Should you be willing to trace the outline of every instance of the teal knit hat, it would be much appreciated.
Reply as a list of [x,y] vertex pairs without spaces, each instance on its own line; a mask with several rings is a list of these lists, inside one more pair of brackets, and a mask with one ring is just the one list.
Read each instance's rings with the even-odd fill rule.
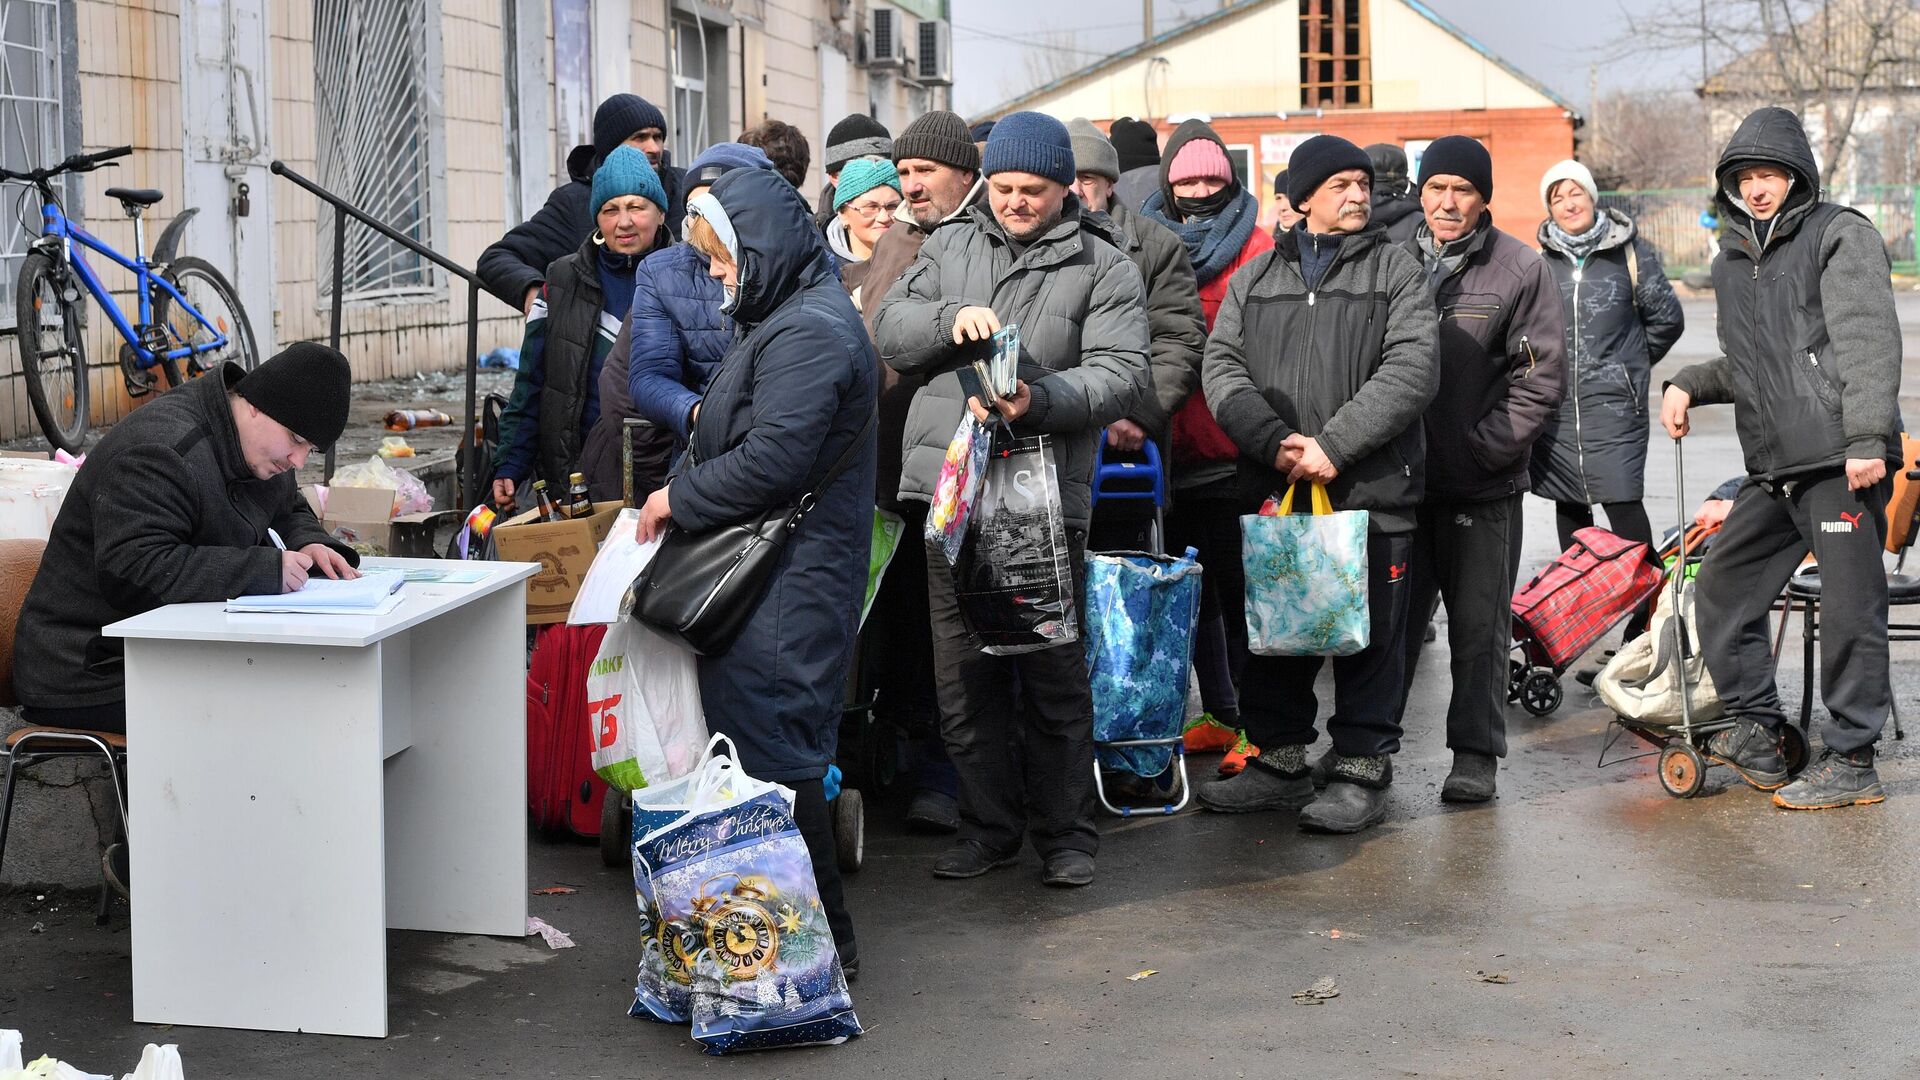
[[898,178],[898,168],[891,160],[857,159],[844,165],[835,186],[834,208],[835,212],[852,200],[880,186],[890,186],[898,195],[902,192]]
[[638,149],[622,145],[613,150],[593,174],[590,202],[591,209],[596,215],[607,202],[618,197],[636,195],[644,198],[664,212],[668,211],[667,199],[660,181],[645,154]]

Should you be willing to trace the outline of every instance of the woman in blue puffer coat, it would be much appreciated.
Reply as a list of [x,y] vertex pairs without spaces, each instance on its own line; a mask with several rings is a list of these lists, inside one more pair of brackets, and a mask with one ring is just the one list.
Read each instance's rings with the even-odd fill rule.
[[695,533],[753,519],[814,494],[814,505],[787,542],[769,586],[739,638],[725,654],[699,658],[701,699],[710,729],[731,736],[747,773],[794,789],[796,822],[807,844],[842,962],[850,976],[857,971],[852,925],[844,907],[832,825],[822,782],[836,753],[842,697],[866,586],[874,500],[878,374],[876,354],[802,196],[777,173],[738,169],[689,202],[688,241],[706,254],[740,333],[705,388],[691,445],[667,485],[646,499],[638,531],[644,542],[670,522]]

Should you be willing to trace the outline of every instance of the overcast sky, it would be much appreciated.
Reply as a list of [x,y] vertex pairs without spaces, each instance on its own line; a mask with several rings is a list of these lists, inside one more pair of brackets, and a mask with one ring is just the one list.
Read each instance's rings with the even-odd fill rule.
[[[1670,4],[1671,0],[1603,0],[1581,5],[1525,0],[1428,0],[1428,6],[1523,72],[1555,89],[1584,112],[1589,108],[1591,68],[1602,93],[1612,88],[1686,86],[1699,76],[1697,52],[1648,53],[1624,62],[1606,63],[1604,54],[1624,34],[1627,13]],[[968,116],[1031,88],[1028,54],[1034,51],[1033,41],[1070,31],[1078,60],[1086,64],[1141,40],[1143,8],[1135,3],[1059,4],[1020,0],[951,0],[956,111]],[[1155,0],[1156,28],[1160,33],[1219,6],[1219,0]],[[1584,11],[1590,17],[1582,20],[1572,13]]]

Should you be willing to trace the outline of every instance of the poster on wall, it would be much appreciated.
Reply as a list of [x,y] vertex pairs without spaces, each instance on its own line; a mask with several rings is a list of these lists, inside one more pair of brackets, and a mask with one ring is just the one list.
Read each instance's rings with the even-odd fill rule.
[[1293,151],[1303,142],[1320,134],[1319,132],[1281,132],[1277,133],[1262,133],[1259,140],[1260,158],[1259,179],[1255,193],[1260,199],[1262,208],[1261,227],[1271,232],[1276,211],[1272,194],[1274,190],[1273,183],[1278,174],[1286,169]]
[[552,0],[554,61],[553,65],[555,142],[558,159],[555,175],[556,181],[567,178],[566,157],[575,146],[592,143],[592,118],[596,103],[593,93],[592,76],[593,61],[591,0]]

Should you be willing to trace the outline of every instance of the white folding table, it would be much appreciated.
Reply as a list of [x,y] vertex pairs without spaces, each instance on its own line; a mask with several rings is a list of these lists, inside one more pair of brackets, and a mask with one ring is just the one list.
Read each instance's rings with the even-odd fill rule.
[[539,565],[378,558],[367,566],[487,572],[478,583],[410,582],[397,609],[384,616],[228,614],[220,604],[169,605],[114,624],[103,631],[124,641],[131,827],[133,1011],[136,1022],[380,1036],[387,1034],[387,932],[389,928],[516,936],[525,934],[527,893],[524,581]]

